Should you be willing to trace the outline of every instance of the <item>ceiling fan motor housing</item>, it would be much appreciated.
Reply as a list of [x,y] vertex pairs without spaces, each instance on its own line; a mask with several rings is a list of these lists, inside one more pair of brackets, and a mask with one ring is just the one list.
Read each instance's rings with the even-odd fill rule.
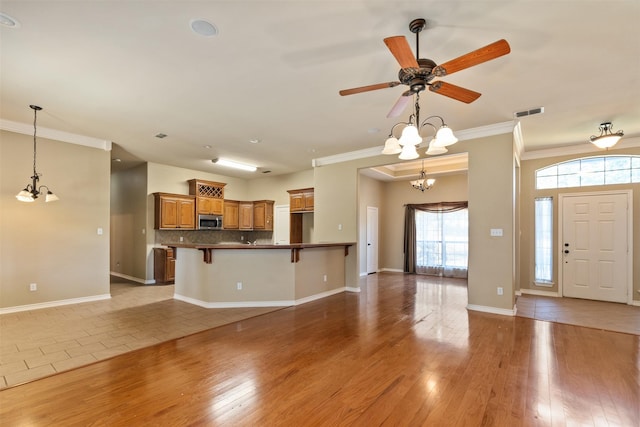
[[436,63],[429,59],[419,59],[418,62],[420,68],[413,68],[413,67],[401,69],[398,74],[398,78],[402,84],[409,86],[412,92],[417,93],[425,89],[429,81],[430,81],[436,76],[431,74],[432,69],[436,67]]

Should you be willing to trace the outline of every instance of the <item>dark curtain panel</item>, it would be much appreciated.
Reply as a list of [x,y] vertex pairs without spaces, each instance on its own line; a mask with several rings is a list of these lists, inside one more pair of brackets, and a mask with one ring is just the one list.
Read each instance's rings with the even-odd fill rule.
[[416,236],[415,211],[418,210],[428,212],[452,212],[468,208],[468,201],[460,201],[458,202],[445,202],[418,204],[411,204],[405,205],[404,244],[404,272],[409,273],[416,273]]

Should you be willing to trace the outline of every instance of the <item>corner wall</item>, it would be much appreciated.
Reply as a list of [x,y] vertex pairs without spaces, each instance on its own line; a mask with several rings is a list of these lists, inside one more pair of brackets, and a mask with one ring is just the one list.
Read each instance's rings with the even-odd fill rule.
[[[43,305],[66,300],[84,300],[109,297],[109,235],[110,151],[45,139],[38,138],[37,172],[43,173],[39,184],[47,185],[59,197],[59,201],[47,203],[39,198],[33,203],[18,202],[15,196],[30,180],[33,170],[33,137],[6,131],[0,132],[0,308]],[[29,291],[30,283],[37,283],[37,291]],[[98,235],[97,229],[102,228],[102,234]]]

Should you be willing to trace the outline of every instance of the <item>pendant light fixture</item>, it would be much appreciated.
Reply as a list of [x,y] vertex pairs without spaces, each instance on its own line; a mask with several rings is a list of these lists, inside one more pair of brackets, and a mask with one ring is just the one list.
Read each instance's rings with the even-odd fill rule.
[[43,185],[38,186],[38,184],[41,174],[36,171],[36,151],[37,143],[36,134],[37,112],[43,109],[36,105],[30,105],[30,108],[34,110],[34,124],[33,147],[33,174],[31,177],[32,182],[26,185],[26,187],[15,196],[19,201],[26,202],[32,202],[46,190],[45,202],[58,201],[59,199],[47,186]]
[[422,168],[419,179],[410,182],[413,188],[419,190],[423,192],[430,189],[434,184],[436,180],[433,178],[428,178],[424,169],[424,160],[422,163]]
[[[386,155],[399,154],[399,158],[403,160],[410,160],[420,158],[416,147],[424,141],[419,131],[425,126],[431,126],[435,132],[435,136],[430,142],[426,155],[433,155],[442,154],[447,152],[446,146],[454,144],[458,141],[453,132],[445,123],[442,117],[435,115],[429,116],[420,124],[420,117],[419,94],[417,92],[414,112],[410,117],[408,122],[400,122],[395,124],[392,128],[381,153]],[[399,139],[394,136],[394,131],[399,125],[404,125],[401,135]],[[439,127],[437,127],[428,121],[432,119],[439,119],[441,123]]]
[[590,136],[590,142],[602,149],[607,149],[613,147],[621,139],[624,134],[622,130],[620,130],[614,133],[612,131],[612,122],[604,122],[599,125],[600,135],[598,136]]

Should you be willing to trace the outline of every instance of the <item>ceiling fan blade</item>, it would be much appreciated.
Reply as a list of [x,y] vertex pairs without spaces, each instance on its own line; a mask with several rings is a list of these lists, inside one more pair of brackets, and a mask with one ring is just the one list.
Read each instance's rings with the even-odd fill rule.
[[395,81],[393,82],[381,83],[377,84],[360,87],[342,90],[338,91],[341,96],[345,96],[370,91],[387,88],[394,87],[400,84],[400,82]]
[[401,95],[398,99],[386,117],[389,118],[394,118],[399,116],[405,110],[407,105],[411,99],[413,92],[408,91]]
[[395,36],[383,39],[385,43],[398,62],[402,68],[419,68],[418,63],[405,37],[403,36]]
[[445,75],[449,75],[461,70],[471,67],[507,54],[510,52],[510,47],[507,41],[502,39],[493,43],[476,50],[444,63],[434,68],[433,72],[436,76],[441,77]]
[[458,86],[449,83],[438,81],[429,86],[430,91],[440,94],[465,103],[470,103],[474,101],[482,95],[477,92]]

